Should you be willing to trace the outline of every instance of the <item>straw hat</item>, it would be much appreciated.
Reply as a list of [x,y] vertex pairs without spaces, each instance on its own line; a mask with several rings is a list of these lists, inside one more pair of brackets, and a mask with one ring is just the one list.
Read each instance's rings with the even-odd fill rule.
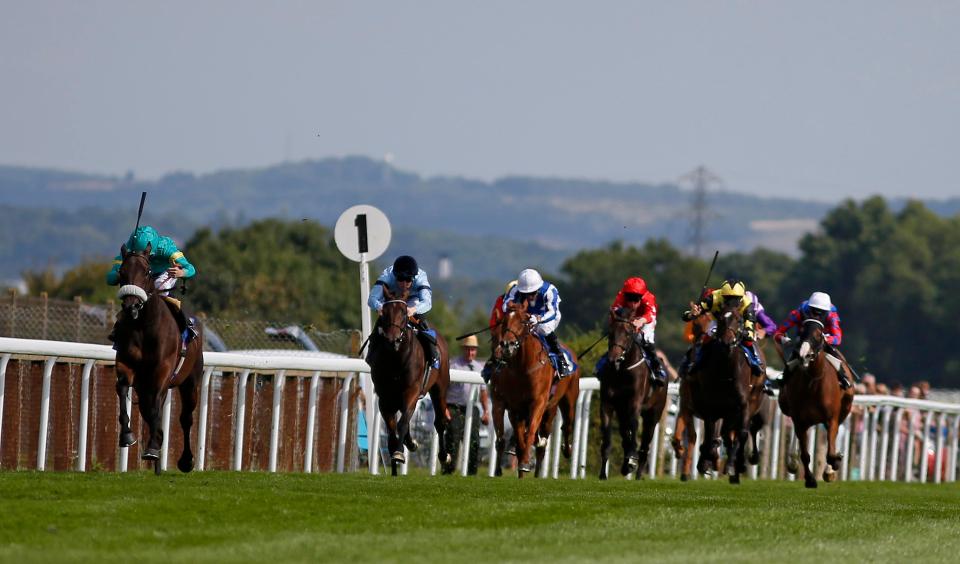
[[467,347],[471,347],[478,348],[479,344],[477,337],[472,335],[464,339],[462,346],[465,348]]

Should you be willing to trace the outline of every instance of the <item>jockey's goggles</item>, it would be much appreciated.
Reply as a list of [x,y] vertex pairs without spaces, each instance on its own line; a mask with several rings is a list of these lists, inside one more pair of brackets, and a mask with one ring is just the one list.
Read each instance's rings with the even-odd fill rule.
[[627,302],[639,302],[642,298],[641,294],[633,293],[625,293],[624,296],[624,300]]
[[816,318],[821,320],[825,319],[828,313],[827,311],[811,307],[810,310],[811,315]]
[[741,303],[742,299],[742,296],[725,296],[724,295],[723,300],[725,304],[737,304]]
[[413,277],[409,276],[397,275],[395,279],[399,282],[411,282],[413,281]]

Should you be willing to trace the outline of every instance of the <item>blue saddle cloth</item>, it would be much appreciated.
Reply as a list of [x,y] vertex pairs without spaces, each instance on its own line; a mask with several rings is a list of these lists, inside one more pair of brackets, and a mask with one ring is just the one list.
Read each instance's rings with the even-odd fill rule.
[[[555,371],[559,373],[559,366],[557,357],[554,353],[550,352],[550,348],[545,338],[541,335],[537,335],[540,340],[542,345],[547,352],[552,365]],[[567,364],[570,368],[570,374],[577,371],[580,366],[574,361],[572,352],[565,346],[561,345],[561,349],[566,359]]]

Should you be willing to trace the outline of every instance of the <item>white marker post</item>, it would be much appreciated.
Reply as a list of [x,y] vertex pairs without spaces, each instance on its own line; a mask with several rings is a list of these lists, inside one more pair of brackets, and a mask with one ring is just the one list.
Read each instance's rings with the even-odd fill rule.
[[[368,261],[376,259],[383,254],[389,245],[391,237],[391,229],[389,221],[383,212],[373,206],[365,205],[358,205],[350,208],[341,214],[336,224],[334,232],[336,244],[343,255],[349,259],[360,263],[360,311],[362,342],[366,342],[371,334],[371,324],[370,309],[367,304],[370,289]],[[361,384],[366,400],[366,415],[368,439],[368,460],[370,473],[377,474],[379,470],[379,419],[376,406],[377,403],[370,376],[366,374],[361,377]]]

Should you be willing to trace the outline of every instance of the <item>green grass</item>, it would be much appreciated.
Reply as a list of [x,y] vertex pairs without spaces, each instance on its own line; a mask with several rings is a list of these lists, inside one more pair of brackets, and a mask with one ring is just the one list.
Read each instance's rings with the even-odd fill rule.
[[145,562],[210,561],[431,561],[460,562],[516,560],[537,561],[735,561],[957,561],[960,556],[960,488],[956,485],[914,485],[875,483],[822,484],[818,490],[805,490],[799,482],[746,482],[737,488],[721,481],[562,481],[413,476],[396,479],[363,475],[231,473],[209,472],[186,475],[170,472],[158,478],[149,473],[62,473],[0,472],[0,562],[141,560]]

